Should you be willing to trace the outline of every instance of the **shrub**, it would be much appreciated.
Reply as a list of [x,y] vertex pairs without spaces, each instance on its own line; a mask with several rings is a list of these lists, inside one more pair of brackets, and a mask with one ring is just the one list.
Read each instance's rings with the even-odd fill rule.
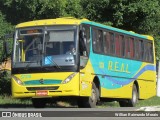
[[11,72],[9,71],[0,71],[0,95],[11,95]]

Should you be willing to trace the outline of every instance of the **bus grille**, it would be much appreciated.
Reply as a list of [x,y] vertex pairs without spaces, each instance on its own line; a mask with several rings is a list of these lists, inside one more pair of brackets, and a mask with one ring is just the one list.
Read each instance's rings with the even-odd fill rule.
[[30,91],[37,90],[56,90],[60,87],[56,86],[51,86],[53,87],[26,87],[26,89]]

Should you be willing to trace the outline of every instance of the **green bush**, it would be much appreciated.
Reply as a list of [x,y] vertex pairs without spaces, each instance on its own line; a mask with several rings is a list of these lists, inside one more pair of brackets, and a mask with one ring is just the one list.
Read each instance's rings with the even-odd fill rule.
[[11,72],[9,71],[0,71],[0,95],[11,95]]

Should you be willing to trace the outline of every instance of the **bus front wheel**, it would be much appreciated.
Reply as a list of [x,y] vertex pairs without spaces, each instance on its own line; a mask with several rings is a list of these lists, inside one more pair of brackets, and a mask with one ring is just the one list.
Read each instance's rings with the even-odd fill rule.
[[98,99],[97,99],[99,94],[98,93],[99,91],[94,82],[92,83],[92,87],[91,96],[90,97],[86,97],[78,99],[78,107],[83,108],[95,108],[97,103]]
[[134,83],[132,90],[132,98],[131,99],[119,101],[120,108],[121,107],[135,107],[138,101],[138,91],[136,86]]

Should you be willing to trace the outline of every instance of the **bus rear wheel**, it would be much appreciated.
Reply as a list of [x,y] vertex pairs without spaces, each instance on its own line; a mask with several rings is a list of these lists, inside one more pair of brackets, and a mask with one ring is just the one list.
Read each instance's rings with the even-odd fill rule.
[[32,98],[32,105],[36,108],[44,108],[46,105],[46,99],[44,98]]
[[90,97],[86,97],[78,99],[78,107],[81,108],[95,108],[97,103],[98,99],[97,99],[99,94],[98,93],[99,91],[94,82],[92,85],[91,97],[90,95]]
[[135,107],[138,101],[138,91],[136,86],[134,83],[132,90],[132,98],[131,99],[119,101],[120,108],[121,107]]

